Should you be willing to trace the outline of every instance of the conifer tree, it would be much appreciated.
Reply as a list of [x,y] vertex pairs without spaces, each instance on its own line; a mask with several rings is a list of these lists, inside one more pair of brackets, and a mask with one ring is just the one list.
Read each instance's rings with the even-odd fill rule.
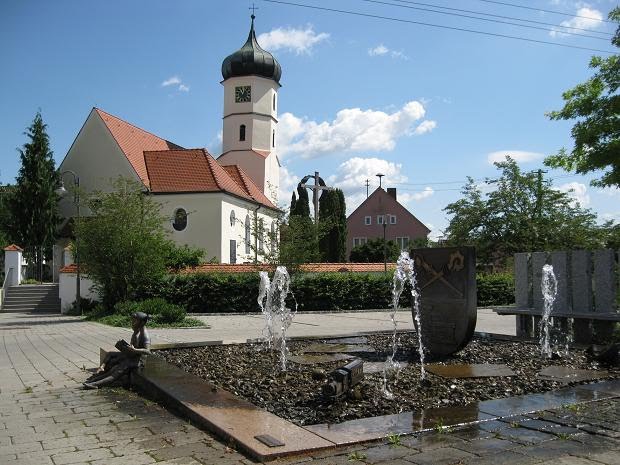
[[291,216],[298,216],[304,218],[310,218],[309,196],[306,188],[302,187],[298,184],[297,191],[298,195],[295,204],[291,203]]
[[319,200],[319,220],[323,225],[325,232],[324,236],[320,238],[319,246],[322,261],[327,262],[344,262],[346,257],[346,206],[342,190],[337,189],[332,191],[324,191]]
[[[22,149],[18,149],[20,153],[21,164],[16,181],[15,187],[8,201],[9,219],[8,229],[12,240],[26,249],[27,254],[39,270],[44,256],[49,256],[56,237],[56,229],[59,221],[58,212],[58,197],[55,191],[59,184],[59,177],[56,171],[52,152],[49,146],[49,139],[40,112],[37,112],[32,124],[24,134],[29,138],[29,142],[25,143]],[[28,252],[36,248],[36,251]]]

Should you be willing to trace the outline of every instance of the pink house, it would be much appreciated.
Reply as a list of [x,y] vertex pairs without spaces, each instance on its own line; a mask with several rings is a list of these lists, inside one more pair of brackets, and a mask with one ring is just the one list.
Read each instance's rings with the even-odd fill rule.
[[385,234],[386,240],[393,240],[403,249],[407,249],[410,243],[415,239],[426,238],[431,231],[403,206],[397,200],[396,188],[387,188],[387,192],[379,186],[347,219],[347,258],[353,247],[364,244],[367,240],[379,238],[383,238],[385,222]]

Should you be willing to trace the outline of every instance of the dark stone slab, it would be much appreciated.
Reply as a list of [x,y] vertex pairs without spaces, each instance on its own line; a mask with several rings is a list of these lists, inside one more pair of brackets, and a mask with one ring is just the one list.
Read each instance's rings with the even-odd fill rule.
[[480,411],[492,415],[499,417],[509,417],[517,415],[521,415],[543,410],[559,408],[565,405],[587,402],[604,398],[610,394],[604,393],[599,393],[594,390],[585,390],[580,388],[567,388],[540,394],[535,394],[499,399],[484,401],[479,403]]
[[368,344],[368,338],[363,336],[359,336],[355,337],[344,337],[342,338],[328,339],[323,342],[330,344]]
[[346,354],[334,353],[336,354],[330,354],[310,355],[306,354],[298,355],[291,355],[286,359],[292,362],[303,365],[312,365],[332,362],[352,359],[356,357]]
[[535,252],[531,254],[532,278],[533,304],[533,308],[538,311],[543,311],[543,299],[541,287],[542,281],[542,268],[547,262],[547,254],[543,252]]
[[490,415],[480,412],[476,403],[462,407],[430,408],[417,412],[406,412],[399,414],[381,416],[348,421],[337,424],[321,424],[306,426],[306,429],[331,442],[341,445],[384,438],[390,434],[408,434],[421,431],[430,430],[439,426],[450,427],[491,419]]
[[[364,362],[364,373],[367,374],[382,373],[386,362]],[[408,362],[402,361],[398,361],[402,369],[408,366]]]
[[470,378],[491,377],[502,376],[507,377],[517,375],[514,371],[507,366],[502,364],[458,364],[452,365],[430,364],[425,366],[426,370],[436,375],[446,378]]
[[334,344],[317,343],[311,345],[304,349],[304,353],[345,353],[349,352],[354,353],[362,352],[369,353],[373,353],[375,352],[374,348],[368,345],[354,344]]
[[597,393],[602,396],[608,395],[620,396],[620,378],[615,380],[595,383],[594,384],[580,385],[578,389],[581,390],[588,390]]
[[[156,356],[146,358],[145,367],[132,374],[132,383],[137,387],[164,401],[166,405],[175,409],[191,420],[193,424],[198,424],[219,436],[226,442],[233,441],[237,447],[259,460],[271,460],[277,457],[331,448],[334,444],[292,423],[266,411],[192,374],[188,373]],[[272,448],[255,438],[266,434],[271,435],[286,445]]]
[[565,383],[575,382],[579,382],[598,379],[608,377],[609,375],[608,371],[596,370],[589,370],[577,369],[561,366],[549,366],[541,370],[537,375],[538,378]]
[[529,308],[531,305],[531,282],[529,278],[528,257],[528,253],[518,253],[514,255],[515,264],[514,262],[515,274],[515,304],[517,308]]
[[567,252],[560,251],[550,253],[550,261],[553,267],[557,283],[557,293],[554,302],[552,312],[565,312],[569,310],[568,291],[568,267]]
[[477,312],[475,269],[475,250],[470,247],[454,247],[450,248],[429,248],[412,250],[411,255],[415,262],[415,268],[420,292],[422,337],[425,348],[431,355],[444,356],[457,352],[466,346],[472,338],[476,324]]

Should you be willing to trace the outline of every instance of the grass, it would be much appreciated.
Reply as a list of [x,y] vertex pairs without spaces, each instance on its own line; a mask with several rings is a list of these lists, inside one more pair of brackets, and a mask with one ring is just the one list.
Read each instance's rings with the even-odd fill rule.
[[[131,328],[131,318],[129,315],[117,314],[112,314],[101,311],[95,311],[85,315],[85,320],[101,323],[109,326]],[[147,326],[150,328],[169,328],[192,327],[204,326],[206,324],[197,318],[185,317],[182,321],[170,323],[162,323],[158,322],[154,319],[148,321]]]
[[393,433],[389,433],[387,437],[389,445],[392,446],[397,446],[401,445],[401,435],[399,434]]
[[584,405],[582,404],[566,404],[562,405],[562,407],[563,409],[568,410],[572,412],[579,412],[584,409]]
[[435,426],[435,431],[439,434],[448,433],[452,431],[452,427],[444,425],[444,422],[443,418],[439,418],[436,425]]
[[351,461],[361,461],[366,459],[367,458],[366,454],[356,451],[354,451],[348,455],[348,460]]
[[520,423],[515,421],[516,422],[511,422],[510,425],[511,428],[520,428]]
[[555,434],[559,439],[564,440],[569,440],[570,438],[570,434],[564,433],[555,433]]

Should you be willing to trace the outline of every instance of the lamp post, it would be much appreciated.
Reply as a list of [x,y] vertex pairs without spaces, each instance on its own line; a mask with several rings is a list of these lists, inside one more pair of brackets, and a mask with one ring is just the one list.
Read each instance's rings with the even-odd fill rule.
[[64,186],[64,183],[62,179],[65,174],[71,174],[73,178],[74,193],[73,191],[74,198],[73,201],[76,207],[76,226],[74,230],[75,242],[75,261],[77,269],[76,276],[76,307],[77,311],[81,316],[81,288],[79,246],[79,235],[77,231],[79,229],[80,221],[80,204],[79,191],[80,183],[79,176],[74,172],[70,170],[67,170],[60,173],[60,179],[61,177],[60,185],[56,192],[60,197],[65,197],[68,193]]
[[384,272],[387,272],[387,254],[386,235],[386,226],[387,228],[386,220],[386,216],[384,213],[383,218],[383,237],[384,267]]

